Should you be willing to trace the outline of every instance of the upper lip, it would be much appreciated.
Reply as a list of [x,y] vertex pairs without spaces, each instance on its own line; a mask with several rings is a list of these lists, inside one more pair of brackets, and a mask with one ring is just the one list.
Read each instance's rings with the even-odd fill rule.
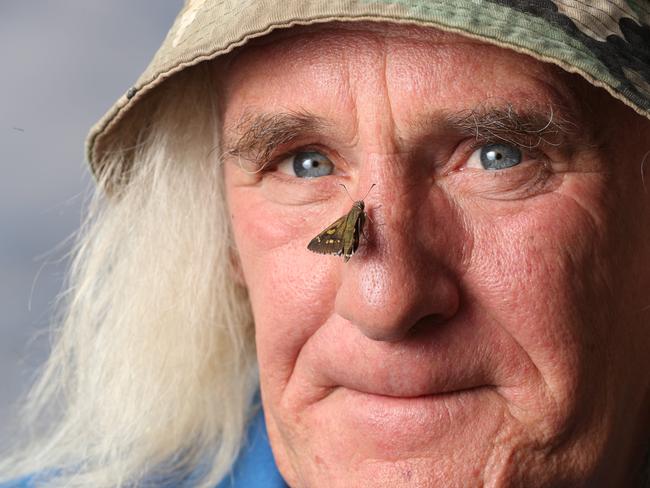
[[419,337],[415,340],[392,343],[369,341],[354,335],[338,334],[334,337],[326,338],[325,346],[319,341],[309,342],[299,355],[298,362],[307,361],[297,371],[308,372],[309,382],[318,384],[325,389],[342,387],[364,393],[390,397],[411,398],[445,394],[500,384],[502,379],[501,362],[498,355],[485,353],[483,345],[474,337],[464,341],[462,335],[458,337],[432,333],[430,337]]

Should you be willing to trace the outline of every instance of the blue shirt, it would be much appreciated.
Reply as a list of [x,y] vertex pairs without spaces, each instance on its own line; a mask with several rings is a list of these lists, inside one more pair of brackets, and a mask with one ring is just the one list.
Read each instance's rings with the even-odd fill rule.
[[[248,428],[246,440],[230,474],[214,488],[289,488],[281,476],[276,466],[270,447],[262,410],[261,409],[251,422]],[[36,475],[22,479],[0,484],[0,488],[36,488]],[[193,486],[193,477],[191,476],[183,480],[161,482],[158,486],[169,488],[189,488]],[[148,487],[157,483],[147,483]]]
[[248,427],[247,440],[232,470],[232,474],[220,483],[216,488],[288,488],[277,468],[271,451],[262,410],[261,409]]

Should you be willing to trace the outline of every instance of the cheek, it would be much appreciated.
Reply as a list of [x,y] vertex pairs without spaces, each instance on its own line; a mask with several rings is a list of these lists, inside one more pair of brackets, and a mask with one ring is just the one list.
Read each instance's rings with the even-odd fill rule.
[[603,373],[600,364],[603,358],[595,357],[594,352],[604,349],[593,344],[602,346],[610,320],[610,311],[601,304],[611,304],[606,277],[610,270],[604,266],[608,246],[601,229],[607,228],[604,213],[594,206],[599,200],[594,194],[588,212],[575,197],[557,193],[546,197],[544,204],[513,216],[503,216],[487,221],[476,221],[475,247],[466,281],[476,317],[487,317],[499,324],[529,358],[541,383],[526,378],[512,391],[518,393],[517,402],[522,409],[534,415],[540,398],[533,385],[545,385],[564,419],[569,410],[574,413],[585,405],[577,405],[580,390],[596,383],[592,379]]
[[245,188],[229,191],[229,201],[234,237],[244,278],[247,286],[255,320],[257,350],[260,369],[267,377],[262,379],[263,385],[270,382],[278,389],[287,380],[300,350],[332,313],[337,286],[335,269],[338,260],[333,257],[319,257],[306,249],[313,229],[307,223],[311,218],[297,209],[287,209],[256,196],[256,192]]

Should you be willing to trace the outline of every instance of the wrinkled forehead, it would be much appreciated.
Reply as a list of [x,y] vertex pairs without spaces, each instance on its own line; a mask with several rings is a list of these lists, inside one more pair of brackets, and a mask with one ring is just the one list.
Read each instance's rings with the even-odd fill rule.
[[442,30],[436,28],[390,22],[366,21],[357,22],[332,22],[303,26],[295,26],[274,31],[262,37],[254,39],[215,62],[229,65],[236,60],[254,53],[266,55],[282,56],[283,52],[292,57],[314,53],[319,57],[329,58],[343,56],[347,53],[352,53],[371,48],[388,50],[392,48],[399,47],[413,50],[414,56],[426,51],[430,54],[434,53],[436,47],[445,47],[452,50],[454,47],[469,46],[492,48],[506,56],[518,57],[522,62],[542,64],[531,57],[487,43],[479,39]]
[[[517,99],[520,108],[552,111],[556,108],[568,113],[582,113],[585,95],[598,91],[581,79],[551,64],[542,62],[523,54],[475,39],[430,27],[378,22],[333,23],[295,27],[275,32],[253,41],[215,62],[215,74],[224,104],[229,105],[233,98],[238,99],[241,110],[250,112],[255,105],[268,103],[262,99],[276,79],[284,79],[288,71],[294,75],[287,78],[293,86],[284,85],[289,92],[299,87],[308,93],[304,102],[290,96],[292,103],[309,105],[315,99],[341,95],[342,86],[355,82],[349,78],[370,77],[383,70],[392,95],[398,97],[406,93],[423,95],[422,104],[434,94],[440,104],[454,105],[505,105]],[[478,71],[489,75],[479,79],[475,76]]]

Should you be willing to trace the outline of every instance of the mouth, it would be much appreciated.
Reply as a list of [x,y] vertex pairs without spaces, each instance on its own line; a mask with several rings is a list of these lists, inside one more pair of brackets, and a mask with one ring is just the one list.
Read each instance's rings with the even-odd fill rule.
[[[435,390],[435,389],[419,392],[407,388],[402,390],[373,390],[349,388],[349,390],[354,391],[362,395],[366,395],[381,398],[390,399],[413,400],[432,398],[449,398],[455,395],[461,395],[479,391],[494,387],[494,385],[486,385],[466,386],[452,388]],[[344,385],[339,388],[347,388]]]
[[354,431],[361,432],[375,443],[384,444],[400,443],[404,445],[428,443],[463,431],[486,415],[492,415],[496,406],[493,386],[481,385],[413,395],[404,395],[393,392],[369,392],[356,390],[341,386],[332,391],[327,401],[335,410],[338,421]]

